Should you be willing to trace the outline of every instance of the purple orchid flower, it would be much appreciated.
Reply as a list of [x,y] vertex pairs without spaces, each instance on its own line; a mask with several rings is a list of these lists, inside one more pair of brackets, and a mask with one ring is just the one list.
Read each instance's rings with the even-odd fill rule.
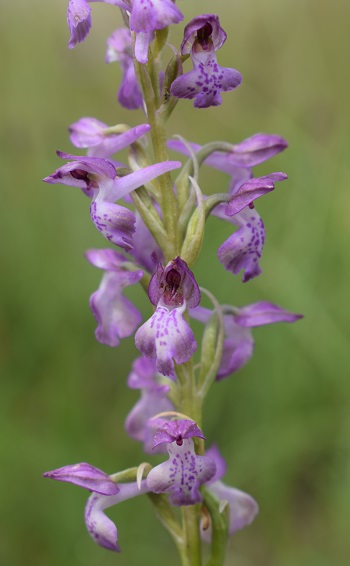
[[202,496],[198,487],[207,482],[215,475],[216,467],[212,458],[205,456],[198,456],[195,451],[192,437],[204,438],[203,433],[193,421],[187,420],[174,420],[166,423],[158,429],[154,439],[154,446],[167,442],[169,460],[157,466],[150,471],[146,480],[148,488],[155,493],[169,493],[169,500],[171,504],[176,506],[193,505],[202,501]]
[[185,308],[192,308],[198,305],[200,301],[200,292],[193,274],[189,269],[187,265],[181,258],[177,258],[169,262],[165,268],[159,265],[150,282],[148,292],[151,303],[156,306],[156,310],[152,317],[139,328],[135,336],[135,345],[145,356],[156,360],[157,370],[164,375],[174,378],[174,360],[178,365],[186,362],[193,354],[196,349],[196,342],[192,330],[184,318]]
[[218,16],[211,14],[204,14],[193,19],[186,27],[184,31],[184,37],[181,47],[181,55],[190,54],[193,65],[193,70],[175,79],[170,88],[172,95],[180,98],[195,99],[194,106],[198,108],[206,108],[212,106],[217,106],[222,103],[221,92],[233,90],[241,84],[242,76],[237,70],[218,66],[216,52],[222,46],[226,39],[226,34],[220,24]]
[[116,485],[110,477],[100,470],[86,463],[79,463],[81,464],[70,465],[45,473],[42,476],[57,480],[72,483],[93,492],[87,502],[85,509],[85,521],[88,532],[96,543],[107,549],[119,552],[120,548],[118,544],[118,532],[115,525],[104,513],[105,509],[127,499],[149,492],[146,480],[142,480],[139,486],[136,482]]
[[67,11],[67,22],[71,34],[68,46],[70,49],[75,47],[76,44],[83,41],[89,33],[91,26],[91,9],[88,2],[101,2],[113,4],[123,9],[129,9],[128,5],[122,0],[69,0]]
[[92,117],[84,117],[69,126],[70,140],[75,147],[82,148],[88,148],[87,155],[91,157],[108,158],[114,154],[129,146],[136,141],[150,130],[149,124],[142,124],[120,134],[111,133],[107,125],[100,121]]
[[253,205],[254,200],[273,190],[276,182],[286,180],[288,176],[284,173],[276,172],[260,178],[252,178],[244,182],[240,182],[236,179],[231,193],[232,197],[230,202],[224,208],[221,204],[214,209],[213,215],[237,225],[239,229],[230,236],[218,249],[218,258],[227,270],[237,275],[243,269],[242,281],[246,282],[259,275],[262,271],[259,262],[261,258],[265,240],[265,229],[263,221]]
[[170,25],[175,24],[183,20],[183,15],[172,0],[133,0],[130,21],[130,29],[136,33],[135,52],[135,56],[138,62],[143,63],[147,63],[148,59],[148,52],[149,46],[154,36],[154,32]]
[[[141,390],[141,398],[126,417],[125,428],[130,437],[143,443],[144,451],[149,454],[154,453],[153,446],[154,429],[156,425],[151,419],[157,414],[162,412],[175,410],[167,395],[170,388],[165,384],[160,384],[156,379],[157,373],[156,364],[154,360],[141,357],[135,360],[128,378],[128,387]],[[156,451],[163,451],[162,447]]]
[[139,282],[143,276],[143,271],[139,270],[135,271],[125,271],[123,268],[126,259],[123,255],[112,249],[91,249],[86,252],[86,257],[91,264],[105,271],[99,289],[90,296],[90,306],[94,316],[97,320],[98,324],[95,334],[97,340],[102,343],[112,347],[118,346],[121,339],[132,335],[142,320],[141,314],[138,310],[128,299],[123,296],[122,292],[125,287]]
[[[208,483],[208,489],[220,502],[220,504],[227,504],[229,507],[229,522],[228,531],[230,536],[235,532],[251,524],[259,510],[258,505],[254,499],[249,495],[242,491],[224,484],[221,480],[226,471],[226,465],[225,461],[220,454],[217,447],[214,445],[206,452],[206,456],[210,458],[215,462],[216,468],[216,473]],[[204,541],[210,543],[211,541],[211,527],[205,529],[201,526],[201,536]]]
[[116,61],[120,63],[123,75],[118,95],[118,100],[122,106],[128,109],[137,109],[143,106],[143,96],[135,72],[132,54],[131,32],[126,28],[118,28],[107,40],[107,47],[106,62],[109,63]]
[[[228,205],[219,205],[213,210],[212,214],[237,226],[239,229],[228,238],[217,251],[219,259],[226,269],[237,275],[243,269],[245,271],[241,281],[245,282],[261,274],[261,269],[259,263],[262,253],[265,240],[265,230],[263,221],[255,209],[253,204],[254,200],[273,190],[276,182],[285,180],[288,176],[284,173],[276,172],[266,176],[256,178],[252,178],[251,167],[261,163],[287,148],[287,142],[279,136],[259,133],[244,140],[240,144],[232,145],[232,152],[215,152],[206,158],[204,163],[230,175],[229,193],[232,197]],[[189,151],[181,141],[172,140],[168,142],[170,148],[189,155]],[[194,144],[190,144],[195,153],[200,150],[201,146]]]
[[44,181],[53,184],[59,183],[81,188],[87,195],[92,197],[90,209],[90,214],[93,222],[102,235],[112,243],[129,251],[133,248],[132,236],[135,231],[135,216],[130,210],[114,203],[142,185],[165,173],[181,166],[179,162],[167,161],[149,166],[119,178],[115,167],[110,160],[94,157],[75,156],[57,151],[58,156],[69,161],[66,165],[59,168],[50,176],[46,177]]
[[[250,328],[280,322],[292,323],[302,318],[302,315],[289,312],[274,304],[262,301],[240,308],[234,308],[230,314],[224,314],[224,325],[225,335],[223,351],[221,362],[216,378],[218,381],[237,371],[247,363],[253,354],[254,346],[253,336]],[[210,318],[212,314],[211,310],[199,306],[194,309],[190,309],[189,314],[194,318],[205,324]]]

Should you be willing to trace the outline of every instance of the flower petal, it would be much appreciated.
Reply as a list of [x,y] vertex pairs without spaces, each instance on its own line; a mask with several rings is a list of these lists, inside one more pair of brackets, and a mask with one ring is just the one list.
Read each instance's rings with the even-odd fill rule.
[[139,63],[144,64],[148,62],[148,53],[149,47],[154,37],[154,32],[139,32],[136,34],[135,47],[135,58]]
[[111,202],[113,202],[124,197],[131,192],[161,175],[175,169],[180,168],[182,164],[177,161],[165,161],[152,165],[148,166],[131,173],[128,175],[116,179],[112,188],[104,198],[106,198]]
[[70,135],[70,139],[73,145],[80,148],[89,148],[89,157],[107,158],[132,144],[142,136],[146,134],[150,129],[149,124],[142,124],[120,134],[106,134],[105,131],[108,130],[108,126],[92,117],[85,117],[72,124],[69,129]]
[[140,327],[135,336],[135,342],[136,346],[145,356],[156,359],[157,367],[158,371],[164,375],[174,377],[174,365],[173,358],[178,365],[186,362],[193,354],[197,346],[193,333],[190,327],[183,317],[185,307],[175,308],[170,311],[165,307],[158,306],[153,316]]
[[199,490],[200,485],[210,480],[215,473],[215,464],[213,460],[205,456],[198,456],[195,452],[192,437],[184,440],[180,446],[175,442],[168,444],[167,448],[169,455],[169,460],[157,466],[150,471],[146,480],[149,489],[155,493],[170,493],[169,499],[170,503],[177,506],[184,505],[193,505],[202,501],[202,496]]
[[210,490],[217,496],[220,501],[227,501],[229,506],[229,535],[231,535],[235,532],[251,524],[259,510],[258,504],[256,502],[251,496],[240,490],[232,487],[226,486],[222,481],[218,481],[210,485]]
[[180,22],[184,16],[174,3],[170,0],[133,0],[133,4],[130,19],[130,30],[137,32],[150,32],[167,27],[168,25]]
[[185,300],[188,308],[196,307],[200,303],[201,294],[193,273],[188,267],[186,263],[179,256],[168,263],[164,269],[159,264],[157,269],[153,275],[149,284],[148,293],[151,303],[156,306],[160,301],[168,307],[177,307],[183,305]]
[[160,262],[163,258],[163,253],[149,230],[144,223],[139,213],[136,210],[135,215],[136,219],[135,232],[133,239],[134,248],[132,252],[134,258],[137,263],[148,271],[153,273],[155,266],[154,257],[157,257]]
[[98,323],[95,334],[98,341],[111,347],[118,346],[120,339],[132,335],[142,319],[141,315],[137,308],[127,299],[122,294],[122,289],[126,286],[137,283],[143,276],[143,271],[126,272],[122,272],[107,271],[103,276],[99,289],[91,295],[90,302],[91,309]]
[[220,105],[222,100],[219,92],[232,90],[238,87],[242,81],[242,77],[240,73],[234,69],[220,67],[217,62],[214,49],[202,50],[200,45],[195,44],[194,48],[191,53],[192,62],[194,66],[194,70],[177,78],[172,84],[170,89],[172,95],[181,98],[195,99],[194,107],[203,108]]
[[137,483],[127,483],[119,485],[120,490],[117,495],[105,496],[94,493],[88,499],[85,509],[85,521],[88,532],[96,543],[103,547],[120,553],[120,548],[118,544],[118,532],[114,523],[105,515],[104,510],[125,500],[149,492],[146,480],[143,480],[139,488]]
[[98,268],[107,271],[115,271],[119,272],[122,271],[121,264],[128,260],[120,253],[113,249],[107,248],[109,249],[90,249],[85,252],[85,256],[88,261],[93,265]]
[[288,142],[283,138],[277,135],[261,133],[257,133],[252,136],[233,146],[233,150],[230,154],[232,164],[238,167],[253,167],[269,159],[282,151],[288,147]]
[[246,282],[262,273],[259,263],[261,257],[265,239],[265,231],[263,222],[256,210],[246,207],[240,213],[233,216],[231,221],[239,226],[239,230],[232,234],[220,247],[218,251],[218,257],[220,261],[228,271],[238,274],[242,268],[245,272],[241,281]]
[[282,181],[286,179],[287,175],[283,173],[274,173],[262,177],[252,178],[240,185],[238,189],[235,191],[231,200],[228,204],[225,211],[227,216],[232,216],[243,210],[246,206],[250,205],[253,201],[271,191],[274,190],[276,181]]
[[149,420],[159,413],[174,410],[174,406],[166,396],[167,391],[154,388],[155,389],[146,389],[142,390],[141,397],[127,416],[125,423],[125,429],[129,436],[134,439],[143,443],[143,448],[146,453],[151,454],[162,452],[164,449],[156,451],[153,450],[153,445],[154,427],[153,422]]
[[103,139],[103,132],[107,127],[107,125],[93,117],[84,117],[70,125],[69,130],[70,136],[70,140],[73,145],[79,148],[85,148],[93,146],[99,144]]
[[218,381],[228,376],[237,371],[246,364],[253,354],[254,346],[254,341],[251,332],[247,329],[243,329],[237,325],[235,334],[228,337],[224,340],[223,352],[219,369],[216,378]]
[[91,25],[91,8],[85,0],[69,0],[67,11],[67,21],[71,34],[68,46],[70,49],[74,48],[76,44],[83,41],[90,31]]
[[131,211],[119,205],[104,201],[99,194],[91,204],[90,209],[91,218],[97,228],[105,238],[116,245],[121,247],[128,252],[133,248],[132,240],[132,236],[135,231],[135,216]]
[[234,317],[236,323],[243,327],[253,327],[280,322],[286,322],[290,323],[304,317],[302,316],[304,315],[292,313],[283,309],[277,305],[268,302],[263,301],[255,303],[237,309],[237,313]]
[[171,421],[167,421],[159,427],[154,436],[153,447],[155,447],[163,443],[170,443],[175,442],[181,446],[183,439],[195,437],[201,438],[205,440],[203,433],[196,423],[194,421],[187,419],[176,419]]
[[208,484],[209,485],[221,479],[225,475],[227,467],[225,459],[222,456],[216,444],[213,444],[206,452],[206,456],[210,457],[215,463],[216,467],[216,472],[215,474]]
[[181,46],[181,55],[189,54],[197,37],[197,32],[201,29],[209,25],[212,29],[210,36],[215,50],[220,49],[227,39],[227,35],[221,26],[218,16],[215,14],[202,14],[192,19],[186,26],[184,32],[184,37]]
[[105,495],[113,495],[119,493],[119,488],[106,473],[84,462],[72,465],[68,465],[45,473],[42,475],[51,479],[71,483],[77,485],[94,492]]

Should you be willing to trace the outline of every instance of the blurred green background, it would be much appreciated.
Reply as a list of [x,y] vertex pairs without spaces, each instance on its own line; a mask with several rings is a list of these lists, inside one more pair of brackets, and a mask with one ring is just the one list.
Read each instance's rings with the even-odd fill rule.
[[[349,106],[348,41],[349,3],[344,0],[254,0],[178,2],[186,21],[198,13],[217,12],[229,36],[218,57],[220,65],[238,68],[245,81],[236,92],[224,94],[222,107],[196,111],[190,101],[181,101],[169,125],[169,135],[178,133],[200,144],[217,138],[235,143],[257,132],[279,133],[290,141],[289,149],[255,171],[261,173],[284,170],[290,178],[257,204],[268,232],[260,277],[244,285],[221,267],[216,257],[216,249],[230,231],[214,219],[209,223],[204,253],[194,270],[201,284],[212,290],[222,302],[240,305],[264,299],[305,315],[305,319],[294,325],[276,325],[255,330],[256,354],[243,370],[213,388],[203,427],[208,440],[217,442],[229,463],[226,481],[252,494],[260,503],[260,513],[253,525],[231,539],[227,566],[335,566],[348,564],[350,549],[350,479],[349,281]],[[105,38],[122,22],[114,6],[93,3],[93,28],[86,42],[72,51],[67,49],[66,0],[45,2],[13,0],[0,6],[1,88],[1,268],[2,274],[0,343],[2,363],[0,409],[0,563],[4,566],[99,566],[178,565],[171,541],[155,519],[148,498],[123,503],[109,512],[118,525],[122,553],[117,556],[94,545],[84,528],[83,511],[87,493],[75,487],[41,479],[42,471],[85,460],[110,473],[144,460],[140,447],[124,433],[124,418],[139,395],[124,386],[131,363],[137,353],[130,337],[116,350],[98,344],[94,338],[95,323],[88,307],[88,296],[97,288],[101,274],[82,257],[87,248],[106,245],[89,219],[87,199],[74,188],[44,185],[40,180],[61,165],[54,150],[72,151],[67,134],[68,125],[83,116],[94,116],[109,124],[125,122],[135,125],[143,121],[142,112],[127,112],[117,106],[116,93],[120,79],[119,65],[104,65]],[[226,176],[207,170],[201,178],[204,192],[226,191]],[[132,289],[131,296],[148,317],[150,311],[145,296]],[[180,45],[182,24],[172,33],[173,44]]]

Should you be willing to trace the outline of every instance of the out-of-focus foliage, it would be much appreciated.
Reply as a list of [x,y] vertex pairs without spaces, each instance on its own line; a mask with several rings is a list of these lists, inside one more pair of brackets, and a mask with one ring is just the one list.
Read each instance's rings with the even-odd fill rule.
[[[268,229],[262,276],[244,285],[221,267],[214,253],[229,231],[218,221],[210,221],[205,241],[205,252],[194,269],[201,284],[213,290],[221,301],[240,305],[264,299],[306,315],[303,322],[255,329],[256,349],[253,360],[240,372],[217,385],[208,404],[204,428],[208,440],[217,442],[229,463],[227,481],[252,494],[260,503],[260,514],[254,524],[232,540],[227,565],[246,566],[330,566],[346,564],[349,554],[350,465],[349,290],[349,120],[348,27],[350,7],[344,0],[252,0],[178,2],[187,20],[200,12],[218,12],[229,37],[219,56],[219,64],[239,68],[245,81],[236,92],[225,94],[222,107],[196,111],[188,100],[180,102],[168,129],[198,143],[219,139],[236,142],[261,130],[286,136],[291,147],[258,171],[284,170],[290,179],[256,205]],[[105,39],[120,22],[113,6],[93,4],[93,28],[86,42],[72,51],[67,50],[66,1],[12,0],[1,5],[0,31],[1,71],[1,321],[0,331],[2,366],[0,405],[1,502],[0,507],[0,563],[5,566],[87,566],[119,564],[123,566],[178,564],[170,540],[155,519],[147,498],[121,504],[110,512],[118,526],[122,553],[119,557],[94,545],[84,528],[83,509],[87,494],[77,488],[41,479],[42,471],[83,460],[110,472],[139,463],[144,457],[139,446],[129,440],[124,431],[124,418],[138,394],[126,388],[126,377],[136,350],[130,338],[115,351],[94,342],[94,321],[88,307],[88,296],[99,284],[100,274],[83,259],[85,248],[106,246],[88,218],[88,200],[75,188],[45,185],[40,181],[60,164],[54,150],[71,151],[66,126],[83,116],[93,116],[110,124],[128,121],[132,126],[143,121],[142,112],[128,113],[117,106],[116,92],[120,78],[118,65],[104,65]],[[226,177],[208,170],[200,179],[204,190],[226,191]],[[132,295],[145,313],[151,313],[145,296],[132,290]],[[172,36],[174,45],[181,40],[181,25]]]

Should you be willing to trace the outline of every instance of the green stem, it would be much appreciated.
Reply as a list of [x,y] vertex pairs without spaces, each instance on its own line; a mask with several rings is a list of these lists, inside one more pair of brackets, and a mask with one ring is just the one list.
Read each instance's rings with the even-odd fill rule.
[[185,539],[186,559],[182,566],[202,566],[201,545],[201,541],[199,529],[199,521],[200,505],[192,505],[194,506],[182,507],[183,530]]
[[199,404],[197,400],[197,389],[192,358],[190,360],[176,367],[176,372],[179,383],[179,388],[178,403],[175,408],[179,411],[187,415],[201,426],[201,422],[202,418],[199,409]]
[[203,487],[202,491],[205,505],[209,512],[211,517],[212,532],[211,539],[211,545],[209,558],[206,566],[223,566],[225,558],[228,535],[228,507],[221,512],[220,513],[219,503],[209,490]]
[[[163,221],[168,237],[169,244],[172,244],[171,257],[166,257],[166,262],[174,258],[180,253],[177,235],[178,213],[178,208],[176,199],[174,193],[170,173],[166,173],[158,178],[160,187],[161,195],[160,203]],[[149,113],[149,122],[151,126],[151,136],[156,162],[167,161],[169,158],[166,143],[166,130],[163,122],[159,117],[157,111],[153,115]]]
[[[142,89],[147,111],[148,120],[151,127],[150,133],[156,162],[161,162],[169,160],[166,142],[166,134],[165,121],[159,113],[156,103],[157,97],[156,98],[151,79],[146,66],[135,61],[135,69]],[[177,235],[178,213],[178,207],[174,192],[170,173],[168,172],[157,178],[160,191],[160,204],[164,226],[167,236],[167,249],[163,250],[165,255],[165,261],[167,262],[175,257],[179,254],[180,248]]]

